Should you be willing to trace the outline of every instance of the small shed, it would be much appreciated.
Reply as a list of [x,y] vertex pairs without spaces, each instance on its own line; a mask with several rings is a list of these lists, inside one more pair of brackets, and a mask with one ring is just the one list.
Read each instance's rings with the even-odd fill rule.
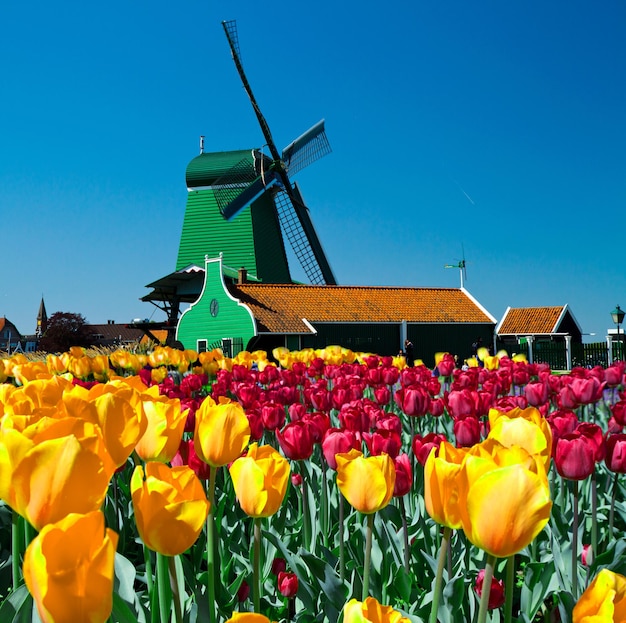
[[568,305],[555,306],[516,308],[508,307],[495,330],[498,348],[515,349],[521,344],[535,343],[535,348],[540,348],[542,343],[551,342],[561,342],[582,343],[582,330]]

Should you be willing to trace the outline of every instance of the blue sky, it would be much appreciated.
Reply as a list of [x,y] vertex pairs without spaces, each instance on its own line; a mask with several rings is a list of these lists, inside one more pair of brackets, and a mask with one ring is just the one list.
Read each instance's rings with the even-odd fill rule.
[[205,151],[260,147],[264,141],[232,60],[220,21],[236,18],[244,67],[279,149],[323,117],[333,152],[300,173],[297,178],[338,281],[346,285],[459,286],[459,271],[443,269],[466,254],[468,290],[499,320],[507,307],[568,304],[589,340],[604,340],[616,303],[626,308],[626,5],[621,1],[463,1],[411,2],[332,1],[278,3],[189,1],[182,3],[110,0],[107,4],[5,0],[0,6],[0,50],[2,85],[0,104],[0,202],[3,275],[0,285],[0,311],[24,333],[32,332],[42,294],[49,314],[59,310],[81,313],[92,323],[163,317],[152,305],[139,302],[147,283],[174,270],[186,201],[185,168],[199,150],[199,135],[206,135]]

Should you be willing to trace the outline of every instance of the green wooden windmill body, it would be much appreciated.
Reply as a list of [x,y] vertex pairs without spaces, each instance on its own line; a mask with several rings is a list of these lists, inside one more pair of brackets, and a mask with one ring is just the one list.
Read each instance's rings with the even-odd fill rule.
[[264,193],[230,220],[225,219],[219,207],[216,192],[220,178],[243,161],[250,167],[254,167],[252,149],[226,152],[202,153],[189,162],[186,172],[188,195],[177,261],[176,270],[181,270],[192,264],[203,267],[206,256],[217,257],[222,254],[224,265],[237,269],[242,267],[261,281],[272,283],[288,283],[292,281],[276,209],[270,193]]

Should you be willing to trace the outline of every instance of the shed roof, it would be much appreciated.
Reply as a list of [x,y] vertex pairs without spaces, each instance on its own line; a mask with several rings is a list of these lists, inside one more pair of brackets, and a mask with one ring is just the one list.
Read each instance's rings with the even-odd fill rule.
[[496,329],[497,335],[547,335],[554,334],[559,332],[559,326],[568,311],[568,305],[562,306],[531,307],[523,308],[508,308]]
[[404,321],[411,323],[448,323],[495,324],[496,320],[464,289],[446,288],[371,287],[361,286],[321,286],[282,284],[238,284],[229,286],[231,293],[243,303],[249,306],[255,318],[259,333],[309,333],[314,331],[310,323],[398,323]]

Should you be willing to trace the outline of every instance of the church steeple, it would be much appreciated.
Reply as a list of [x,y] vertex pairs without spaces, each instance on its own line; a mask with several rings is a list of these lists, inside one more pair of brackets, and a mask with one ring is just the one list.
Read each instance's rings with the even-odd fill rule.
[[37,318],[37,325],[35,335],[38,337],[42,337],[46,330],[47,326],[47,321],[48,319],[43,297],[42,297],[39,310]]

